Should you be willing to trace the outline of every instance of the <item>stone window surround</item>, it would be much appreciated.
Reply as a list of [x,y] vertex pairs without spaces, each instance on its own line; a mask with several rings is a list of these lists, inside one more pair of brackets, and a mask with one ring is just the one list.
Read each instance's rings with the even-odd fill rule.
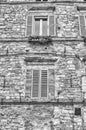
[[[26,17],[26,28],[27,26],[27,22],[28,16],[32,16],[32,34],[34,37],[34,22],[35,22],[34,18],[37,17],[46,17],[48,20],[48,35],[49,33],[49,16],[53,15],[54,17],[54,24],[56,21],[57,16],[54,12],[55,8],[55,6],[38,6],[36,7],[37,6],[33,7],[29,10],[28,11],[28,15]],[[54,27],[54,35],[56,35],[56,26],[55,28],[56,24]],[[25,36],[27,36],[27,33],[25,33]],[[25,32],[27,32],[27,27],[26,30]]]
[[[27,18],[28,18],[28,16],[32,16],[32,34],[34,36],[35,30],[34,30],[35,26],[34,26],[35,25],[34,22],[35,22],[35,17],[44,17],[47,18],[48,21],[48,32],[47,32],[49,37],[49,16],[52,15],[54,16],[54,23],[55,23],[57,17],[54,13],[52,13],[52,11],[46,12],[46,11],[37,11],[37,12],[33,11],[30,12],[30,15],[27,15],[27,18],[26,18],[26,27],[27,27]],[[54,26],[54,35],[56,36],[56,25]],[[27,36],[27,33],[25,34]],[[27,30],[27,28],[26,29]],[[27,31],[26,31],[27,32]]]
[[[34,99],[37,100],[41,100],[39,99],[44,100],[46,100],[46,102],[49,98],[49,94],[48,96],[49,90],[49,81],[48,83],[49,79],[49,71],[48,73],[49,69],[53,69],[55,74],[55,62],[52,66],[51,64],[47,66],[46,64],[41,64],[39,65],[33,64],[31,67],[30,62],[27,66],[26,64],[26,71],[29,70],[33,70],[31,71],[36,70],[41,70],[39,71],[43,70],[47,70],[47,77],[48,75],[47,79],[48,77],[47,81],[48,79],[47,83],[48,81],[47,90],[47,97],[43,97],[39,96],[41,95],[40,93],[38,97],[33,97],[32,94],[32,88],[31,91],[31,99],[34,100]],[[33,82],[33,78],[32,81]],[[35,63],[35,62],[34,61],[34,63]],[[33,73],[33,72],[32,71],[32,73]],[[34,83],[32,83],[32,84],[33,84]],[[54,83],[54,85],[55,85],[55,84]],[[39,87],[40,87],[40,86],[39,85]],[[40,92],[41,92],[41,91],[40,90]]]

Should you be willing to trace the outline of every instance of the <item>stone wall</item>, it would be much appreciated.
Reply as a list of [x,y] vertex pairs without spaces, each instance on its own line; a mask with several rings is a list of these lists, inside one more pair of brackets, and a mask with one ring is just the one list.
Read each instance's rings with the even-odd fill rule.
[[[55,27],[56,35],[52,37],[52,44],[46,44],[32,43],[28,42],[28,38],[26,36],[26,28],[27,28],[26,24],[28,13],[32,13],[28,10],[37,5],[36,3],[30,4],[32,3],[24,4],[0,4],[1,9],[0,16],[0,80],[0,103],[7,103],[10,105],[0,105],[0,130],[70,130],[81,130],[86,127],[85,123],[86,121],[85,115],[86,111],[85,104],[86,93],[84,91],[84,87],[82,92],[82,85],[85,86],[86,82],[82,83],[82,75],[85,75],[85,63],[83,58],[85,58],[86,48],[84,41],[80,36],[79,19],[79,13],[82,14],[82,12],[77,12],[77,4],[72,3],[53,3],[52,6],[55,6],[56,10],[52,13],[55,15],[58,27]],[[33,62],[29,63],[25,62],[25,59],[31,57],[39,57],[51,59],[55,59],[55,61],[51,67],[55,69],[55,76],[53,82],[55,85],[49,89],[48,98],[47,100],[39,99],[41,100],[31,99],[31,90],[27,99],[26,97],[25,90],[27,84],[26,80],[27,80],[26,72],[27,74],[27,69],[33,69]],[[31,101],[36,101],[43,102],[48,101],[52,104],[33,104],[29,105],[28,102]],[[81,108],[81,115],[75,115],[75,108]],[[51,6],[51,3],[39,3],[39,6],[47,6],[47,5]],[[19,102],[21,97],[21,102],[26,103],[25,105]],[[53,72],[51,75],[51,81],[53,78]],[[50,67],[46,63],[46,68]],[[15,102],[20,103],[20,105],[15,103]],[[13,104],[9,104],[9,102],[12,103]],[[55,89],[55,94],[54,92]]]
[[78,116],[74,116],[74,106],[64,105],[57,106],[47,105],[30,105],[26,106],[27,105],[23,106],[2,106],[0,109],[0,118],[1,116],[0,126],[1,130],[29,130],[27,129],[36,130],[34,129],[41,130],[61,130],[59,129],[66,130],[70,130],[68,129],[75,130],[81,130],[83,128],[82,121],[82,117]]
[[[31,14],[31,10],[30,9],[34,6],[38,6],[42,7],[47,6],[51,6],[51,3],[46,3],[43,5],[44,4],[35,5],[34,3],[32,4],[24,4],[16,5],[18,4],[10,5],[11,4],[5,5],[7,4],[0,5],[1,9],[0,20],[0,38],[8,38],[13,37],[17,38],[22,37],[26,37],[27,20],[27,17],[30,12]],[[79,22],[78,15],[77,6],[72,3],[73,4],[67,4],[63,3],[65,4],[60,3],[62,4],[57,4],[53,3],[52,6],[55,6],[55,11],[51,14],[55,13],[54,14],[56,18],[55,22],[56,20],[57,28],[55,24],[55,30],[56,36],[61,37],[79,37],[80,33],[79,35]],[[48,12],[47,10],[46,12]],[[38,12],[39,14],[39,11]],[[33,13],[34,15],[34,12]]]
[[[27,69],[29,69],[33,68],[32,65],[28,64],[26,64],[25,59],[27,57],[34,57],[39,55],[42,57],[46,56],[46,53],[51,53],[51,55],[47,55],[48,58],[55,58],[56,60],[55,65],[54,63],[55,73],[55,97],[53,98],[57,99],[58,97],[59,96],[59,99],[65,100],[69,100],[73,99],[75,101],[82,101],[83,95],[82,95],[81,76],[85,74],[85,70],[84,63],[82,63],[76,56],[75,58],[75,53],[81,55],[85,50],[82,53],[82,50],[80,44],[82,44],[82,48],[84,43],[78,43],[77,41],[77,45],[73,43],[69,42],[64,45],[65,43],[60,42],[56,43],[54,43],[51,45],[44,45],[36,44],[32,45],[31,43],[21,42],[13,42],[9,43],[5,42],[7,43],[1,43],[0,46],[1,57],[0,58],[0,74],[1,78],[0,83],[0,95],[7,99],[12,98],[19,98],[19,92],[21,92],[23,98],[25,98],[25,94],[26,78],[26,73]],[[5,85],[6,87],[4,89],[4,77],[2,76],[5,76]],[[64,55],[64,46],[66,48],[66,52]],[[38,54],[38,53],[40,49],[40,53],[44,53],[42,54]],[[47,64],[46,67],[48,67]]]

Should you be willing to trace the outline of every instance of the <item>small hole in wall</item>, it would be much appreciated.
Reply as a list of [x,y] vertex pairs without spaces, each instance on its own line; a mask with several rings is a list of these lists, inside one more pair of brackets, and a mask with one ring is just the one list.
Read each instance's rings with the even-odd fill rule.
[[58,30],[60,30],[60,27],[58,27]]
[[47,49],[47,47],[44,48]]
[[75,115],[77,116],[81,116],[81,108],[75,108]]
[[29,49],[27,49],[26,52],[29,52]]

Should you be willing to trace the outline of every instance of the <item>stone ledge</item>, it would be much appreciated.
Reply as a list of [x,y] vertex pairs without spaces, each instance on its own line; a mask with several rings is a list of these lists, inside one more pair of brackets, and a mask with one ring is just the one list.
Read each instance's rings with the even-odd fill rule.
[[86,2],[82,1],[80,1],[74,0],[76,1],[66,0],[65,1],[63,0],[62,1],[60,0],[56,1],[56,0],[52,1],[42,2],[38,2],[32,1],[34,2],[26,1],[18,1],[14,2],[14,1],[9,2],[11,1],[6,2],[8,1],[4,2],[6,1],[2,2],[1,0],[0,4],[10,4],[8,5],[12,4],[11,5],[24,4],[38,4],[43,3],[41,4],[49,3],[47,4],[52,3],[63,3],[67,4],[68,2],[68,4],[81,3],[86,3]]
[[24,101],[26,102],[0,102],[0,105],[56,105],[54,106],[63,105],[72,105],[77,104],[77,105],[81,104],[86,105],[86,102],[52,102],[54,101],[48,102],[46,100],[46,102],[32,101],[28,102]]
[[[52,38],[52,42],[55,41],[66,41],[64,42],[69,41],[77,41],[78,42],[79,41],[84,42],[84,38],[78,38],[74,37],[76,38],[72,37],[67,37],[69,38],[65,37],[61,37],[54,36],[50,37]],[[0,38],[0,42],[28,42],[28,37],[20,38],[15,38],[11,37],[13,38],[3,38],[5,39]]]

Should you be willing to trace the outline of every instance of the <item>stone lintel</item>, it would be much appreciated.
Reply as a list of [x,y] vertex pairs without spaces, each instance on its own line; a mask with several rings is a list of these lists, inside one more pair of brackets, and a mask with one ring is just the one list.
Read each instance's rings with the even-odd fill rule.
[[86,6],[77,6],[77,10],[80,11],[86,10]]

